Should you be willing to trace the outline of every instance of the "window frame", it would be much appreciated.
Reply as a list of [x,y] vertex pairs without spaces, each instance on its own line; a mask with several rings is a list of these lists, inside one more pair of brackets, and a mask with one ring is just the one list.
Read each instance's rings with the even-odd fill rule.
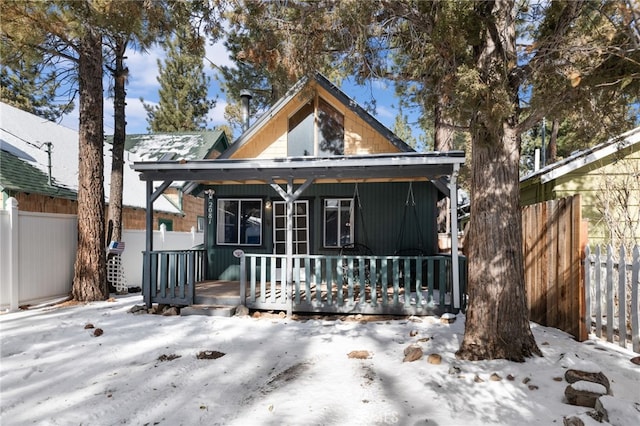
[[[258,247],[263,245],[264,223],[264,216],[265,212],[264,205],[264,200],[260,198],[241,198],[225,197],[216,199],[216,245],[221,246],[245,246]],[[242,242],[241,238],[243,230],[240,221],[243,203],[248,203],[251,202],[258,202],[259,204],[260,218],[258,228],[259,226],[259,231],[257,235],[258,239],[258,243],[252,243]],[[223,218],[221,221],[221,214],[227,211],[223,203],[227,202],[238,202],[238,207],[236,213],[237,220],[235,224],[236,234],[236,238],[234,242],[229,242],[225,241],[226,234],[225,230],[227,223]],[[221,226],[223,227],[221,233]]]
[[[353,244],[355,240],[355,214],[354,210],[355,202],[354,198],[344,197],[328,197],[323,199],[322,208],[323,234],[323,248],[328,249],[340,249],[346,246]],[[337,202],[336,211],[336,222],[334,231],[336,235],[336,245],[329,245],[327,241],[327,233],[329,229],[327,215],[328,207],[327,203],[332,201]],[[343,234],[341,231],[342,227],[342,217],[340,213],[342,204],[344,202],[348,202],[349,220],[348,226],[349,228],[349,241],[344,243],[341,242]]]

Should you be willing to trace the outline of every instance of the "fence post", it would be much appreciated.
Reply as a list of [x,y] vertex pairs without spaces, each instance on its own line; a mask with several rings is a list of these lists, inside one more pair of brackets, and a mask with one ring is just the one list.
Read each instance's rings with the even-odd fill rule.
[[597,247],[596,245],[595,270],[595,284],[596,286],[595,295],[596,302],[595,309],[596,318],[595,323],[596,331],[596,336],[600,338],[602,337],[602,294],[601,290],[602,286],[602,279],[601,281],[602,273],[601,248],[599,244]]
[[19,266],[19,216],[18,201],[13,197],[7,198],[6,205],[9,216],[9,225],[10,231],[8,253],[9,260],[8,264],[9,272],[9,281],[10,285],[9,289],[10,299],[10,310],[13,311],[18,310],[19,306],[20,281]]
[[624,245],[621,245],[620,250],[618,264],[618,319],[619,341],[619,345],[626,348],[626,255]]
[[631,302],[632,342],[632,350],[635,352],[640,352],[640,334],[639,319],[638,317],[640,308],[638,294],[640,290],[640,250],[638,245],[635,245],[633,252],[631,292]]
[[606,277],[606,296],[607,308],[606,313],[607,317],[606,322],[606,327],[607,341],[613,342],[614,316],[614,304],[613,279],[613,250],[610,244],[607,246]]
[[587,338],[591,331],[592,316],[591,301],[591,254],[589,246],[586,246],[585,250],[584,271],[584,281],[585,303],[585,317],[584,319],[586,328]]

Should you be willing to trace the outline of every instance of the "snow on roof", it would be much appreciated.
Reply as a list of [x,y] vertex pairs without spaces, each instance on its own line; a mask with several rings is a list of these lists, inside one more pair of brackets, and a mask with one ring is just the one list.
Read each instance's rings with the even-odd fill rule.
[[[47,143],[51,143],[51,174],[57,185],[78,192],[78,145],[79,137],[78,132],[4,103],[0,102],[0,149],[7,151],[48,175],[49,164]],[[146,208],[146,183],[140,180],[138,173],[132,170],[130,166],[134,161],[140,161],[140,158],[131,153],[125,153],[123,200],[123,205],[130,207]],[[111,172],[111,149],[104,148],[104,177],[105,199],[108,203]],[[160,197],[154,204],[154,210],[173,213],[181,213],[179,209],[164,197]]]
[[569,157],[548,165],[519,179],[521,183],[540,176],[540,182],[545,183],[558,178],[578,169],[608,156],[620,150],[636,144],[640,142],[640,126],[633,129],[590,148],[572,153]]

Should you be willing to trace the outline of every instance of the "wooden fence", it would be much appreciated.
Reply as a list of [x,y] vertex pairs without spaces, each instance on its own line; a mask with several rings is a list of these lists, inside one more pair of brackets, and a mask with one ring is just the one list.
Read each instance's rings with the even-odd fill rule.
[[523,207],[523,238],[525,262],[525,278],[528,305],[531,320],[543,325],[557,328],[569,333],[580,341],[586,340],[588,336],[584,318],[585,307],[582,260],[587,238],[586,224],[582,222],[581,214],[580,195]]
[[640,308],[639,299],[640,247],[636,245],[630,257],[621,246],[616,260],[613,248],[609,245],[605,254],[598,245],[593,254],[587,246],[584,267],[586,304],[585,324],[587,331],[593,331],[599,337],[603,337],[604,331],[607,341],[612,342],[617,341],[621,347],[627,347],[630,342],[633,351],[640,352],[640,328],[639,324]]

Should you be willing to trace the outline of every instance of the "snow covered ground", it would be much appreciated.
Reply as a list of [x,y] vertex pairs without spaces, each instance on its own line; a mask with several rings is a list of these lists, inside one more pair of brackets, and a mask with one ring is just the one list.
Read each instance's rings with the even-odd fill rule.
[[[563,403],[566,368],[586,360],[596,363],[609,378],[615,399],[640,404],[640,367],[629,361],[638,354],[598,340],[577,343],[562,331],[531,324],[543,355],[518,364],[506,361],[464,362],[454,358],[463,334],[464,316],[459,315],[454,324],[444,324],[434,317],[365,321],[354,318],[293,320],[276,316],[219,318],[198,316],[176,317],[127,313],[132,306],[143,303],[139,295],[121,296],[113,301],[63,307],[46,307],[0,315],[1,349],[0,380],[0,424],[9,425],[389,425],[563,425],[563,417],[583,413],[588,409]],[[411,344],[420,344],[426,356],[416,362],[403,362],[405,348]],[[368,351],[370,358],[360,359],[347,356],[353,351]],[[429,364],[427,354],[440,354],[442,364]]]

